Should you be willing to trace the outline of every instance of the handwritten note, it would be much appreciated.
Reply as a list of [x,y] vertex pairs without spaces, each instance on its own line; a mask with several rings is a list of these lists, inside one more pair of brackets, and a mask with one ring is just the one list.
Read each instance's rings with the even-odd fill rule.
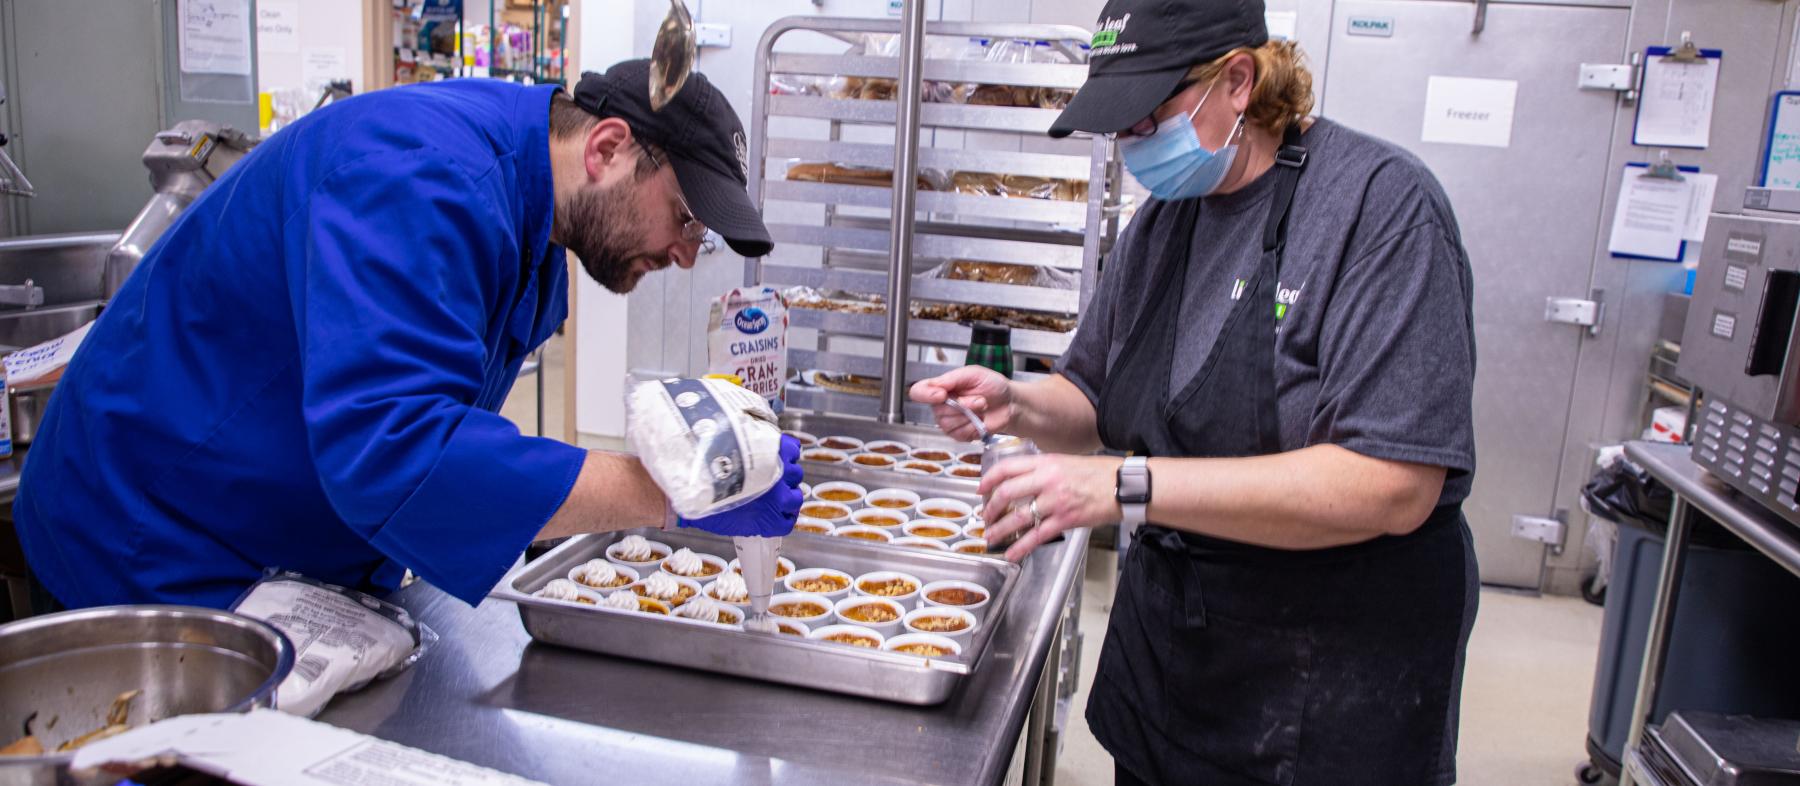
[[1703,56],[1699,63],[1690,63],[1664,60],[1667,49],[1652,47],[1646,59],[1643,91],[1639,103],[1634,145],[1703,148],[1710,143],[1710,129],[1720,67],[1721,52],[1717,50],[1700,50]]
[[1765,162],[1763,185],[1773,188],[1800,188],[1800,94],[1784,93],[1777,96],[1773,107],[1772,129]]

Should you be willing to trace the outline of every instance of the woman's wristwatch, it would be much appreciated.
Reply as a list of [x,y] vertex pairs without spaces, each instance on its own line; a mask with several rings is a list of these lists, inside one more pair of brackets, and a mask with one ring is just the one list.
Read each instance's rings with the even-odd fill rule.
[[1121,524],[1127,526],[1141,525],[1146,521],[1148,505],[1151,499],[1151,476],[1145,456],[1131,456],[1126,458],[1117,472],[1115,498],[1120,504],[1123,514]]

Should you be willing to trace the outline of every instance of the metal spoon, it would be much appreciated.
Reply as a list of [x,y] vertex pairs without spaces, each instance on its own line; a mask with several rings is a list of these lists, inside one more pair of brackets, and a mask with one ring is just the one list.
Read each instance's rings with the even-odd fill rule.
[[652,111],[658,111],[668,104],[682,88],[690,75],[697,57],[696,39],[691,16],[682,0],[671,0],[671,8],[659,28],[653,47],[649,72],[649,94]]

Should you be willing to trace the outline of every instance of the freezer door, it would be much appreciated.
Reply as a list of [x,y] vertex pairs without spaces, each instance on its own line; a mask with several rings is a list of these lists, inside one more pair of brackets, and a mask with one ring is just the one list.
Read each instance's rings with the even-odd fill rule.
[[[1484,583],[1537,589],[1542,581],[1546,545],[1512,536],[1513,515],[1545,516],[1553,507],[1583,327],[1544,321],[1547,297],[1588,297],[1617,98],[1613,92],[1577,88],[1580,64],[1618,62],[1625,49],[1628,8],[1495,2],[1487,7],[1484,31],[1473,35],[1475,5],[1431,0],[1341,0],[1335,4],[1322,115],[1399,144],[1422,157],[1449,193],[1473,267],[1478,360],[1475,393],[1477,468],[1474,491],[1466,506]],[[1509,139],[1502,148],[1493,135],[1474,134],[1462,142],[1426,141],[1427,88],[1433,76],[1513,81],[1517,83]]]

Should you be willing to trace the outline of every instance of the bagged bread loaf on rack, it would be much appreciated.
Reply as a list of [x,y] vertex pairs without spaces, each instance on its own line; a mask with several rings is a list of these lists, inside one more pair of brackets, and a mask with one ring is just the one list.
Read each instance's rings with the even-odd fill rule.
[[781,479],[784,467],[779,455],[781,430],[767,399],[728,380],[675,378],[633,383],[627,393],[627,438],[631,447],[678,514],[691,520],[731,510],[755,499]]

